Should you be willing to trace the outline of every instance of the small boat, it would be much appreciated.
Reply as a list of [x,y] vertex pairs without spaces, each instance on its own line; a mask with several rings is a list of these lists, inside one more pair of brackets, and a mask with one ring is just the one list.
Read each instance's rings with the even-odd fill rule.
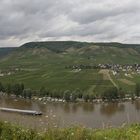
[[11,112],[19,113],[23,114],[32,115],[42,115],[42,112],[40,112],[32,110],[23,110],[19,109],[7,108],[0,108],[0,111]]

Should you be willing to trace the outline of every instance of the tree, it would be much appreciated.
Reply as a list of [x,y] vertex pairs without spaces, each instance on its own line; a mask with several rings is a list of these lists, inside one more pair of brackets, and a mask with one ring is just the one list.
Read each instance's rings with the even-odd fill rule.
[[58,99],[63,98],[63,94],[62,91],[57,90],[53,90],[52,92],[52,96],[53,98],[57,98]]
[[63,97],[67,102],[70,101],[71,92],[69,90],[65,90],[67,91],[64,91],[64,93]]
[[118,89],[116,87],[112,87],[104,91],[102,95],[101,96],[103,100],[107,99],[108,100],[117,99],[119,97],[118,94]]
[[81,90],[77,88],[75,91],[75,92],[77,96],[77,98],[82,98],[83,94],[82,96],[82,91]]
[[71,99],[69,99],[73,102],[75,102],[77,98],[77,96],[76,91],[73,91],[71,95]]
[[83,97],[83,98],[86,103],[89,99],[89,95],[88,94],[84,94]]
[[22,93],[22,97],[25,98],[26,98],[26,89],[24,89]]
[[135,89],[135,94],[138,98],[140,95],[140,84],[137,83]]
[[118,95],[120,99],[126,98],[125,97],[125,93],[122,89],[121,87],[118,92]]
[[20,84],[21,87],[22,92],[24,89],[24,84],[22,82],[21,85]]
[[7,84],[5,87],[5,92],[9,95],[10,95],[12,91],[12,87],[11,84]]
[[39,92],[40,96],[44,96],[48,95],[48,93],[45,87],[43,86],[41,87]]
[[14,95],[19,96],[21,94],[20,90],[21,92],[20,88],[20,85],[19,84],[15,84],[12,86],[12,90],[13,94],[16,94]]
[[24,98],[28,98],[31,99],[32,97],[32,90],[30,89],[24,89],[22,94]]
[[135,97],[134,92],[130,91],[129,93],[132,101],[133,99],[134,101]]
[[3,92],[4,90],[4,88],[1,82],[0,83],[0,92]]
[[89,94],[89,98],[90,102],[94,101],[92,100],[95,99],[95,96],[92,92],[92,94]]

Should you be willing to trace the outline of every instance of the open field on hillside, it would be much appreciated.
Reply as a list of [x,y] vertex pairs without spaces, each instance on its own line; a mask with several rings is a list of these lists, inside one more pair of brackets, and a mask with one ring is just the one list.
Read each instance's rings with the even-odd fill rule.
[[122,76],[125,75],[123,73],[121,77],[118,77],[122,79],[126,79],[125,81],[119,80],[107,70],[102,70],[86,69],[75,71],[70,69],[66,69],[65,66],[68,65],[75,63],[76,59],[77,63],[81,63],[81,59],[78,57],[73,57],[62,55],[64,56],[49,56],[49,58],[33,58],[35,59],[29,57],[27,58],[26,56],[22,58],[14,58],[7,61],[7,60],[0,63],[0,68],[4,70],[9,70],[10,72],[10,69],[19,68],[20,70],[10,75],[0,77],[0,81],[4,83],[24,83],[26,87],[28,87],[34,89],[39,89],[43,86],[50,90],[56,91],[73,90],[79,89],[85,92],[96,93],[100,93],[104,91],[106,89],[113,86],[120,87],[127,89],[127,87],[131,88],[131,85],[133,88],[135,84],[129,84],[125,82],[129,81],[133,81],[130,83],[135,83],[139,81],[140,79],[140,75],[134,75],[134,78],[129,79],[131,78],[126,77]]
[[123,82],[125,84],[130,85],[128,86],[135,85],[135,83],[129,80],[125,79],[119,79],[119,81]]
[[[108,47],[104,44],[92,44],[88,43],[66,42],[58,42],[54,43],[47,43],[48,47],[43,47],[39,44],[26,44],[12,53],[6,56],[0,60],[0,71],[6,71],[8,74],[4,76],[0,76],[0,80],[3,83],[24,83],[26,87],[34,89],[39,89],[43,86],[52,91],[56,91],[75,90],[79,89],[83,92],[88,92],[92,94],[101,93],[106,89],[114,86],[118,88],[122,88],[126,91],[133,91],[136,83],[140,83],[140,74],[130,74],[129,76],[125,76],[125,72],[121,72],[119,76],[114,76],[111,71],[107,70],[89,69],[67,69],[64,67],[71,65],[81,65],[79,64],[87,65],[91,65],[108,63],[119,64],[117,63],[126,64],[131,64],[138,63],[140,57],[139,50],[137,47],[137,45],[132,48],[128,44],[128,47],[124,47],[123,45],[119,44],[107,44],[110,46]],[[111,45],[117,45],[114,47]]]

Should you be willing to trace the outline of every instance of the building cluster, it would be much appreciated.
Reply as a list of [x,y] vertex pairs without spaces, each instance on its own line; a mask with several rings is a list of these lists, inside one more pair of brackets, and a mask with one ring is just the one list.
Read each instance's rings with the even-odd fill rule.
[[130,72],[135,71],[140,72],[140,64],[123,64],[125,65],[117,64],[99,64],[98,67],[100,69],[106,69],[113,70],[117,72],[121,71],[126,72],[132,71]]
[[82,64],[80,65],[74,65],[66,66],[65,68],[71,69],[73,70],[78,69],[76,70],[81,69],[79,70],[86,69],[105,69],[112,70],[114,74],[117,73],[122,72],[120,71],[125,72],[135,72],[140,73],[140,64],[122,64],[124,65],[118,64],[105,64],[91,65],[86,65]]

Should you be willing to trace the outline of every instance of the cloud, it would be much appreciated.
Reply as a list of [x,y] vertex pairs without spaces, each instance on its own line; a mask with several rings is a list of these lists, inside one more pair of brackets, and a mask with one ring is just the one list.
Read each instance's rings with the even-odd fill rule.
[[51,40],[68,40],[91,41],[117,41],[127,43],[140,43],[140,24],[140,2],[137,0],[125,0],[121,1],[107,0],[73,0],[69,1],[63,0],[17,0],[1,0],[0,3],[0,46],[18,46],[26,42],[30,41]]

